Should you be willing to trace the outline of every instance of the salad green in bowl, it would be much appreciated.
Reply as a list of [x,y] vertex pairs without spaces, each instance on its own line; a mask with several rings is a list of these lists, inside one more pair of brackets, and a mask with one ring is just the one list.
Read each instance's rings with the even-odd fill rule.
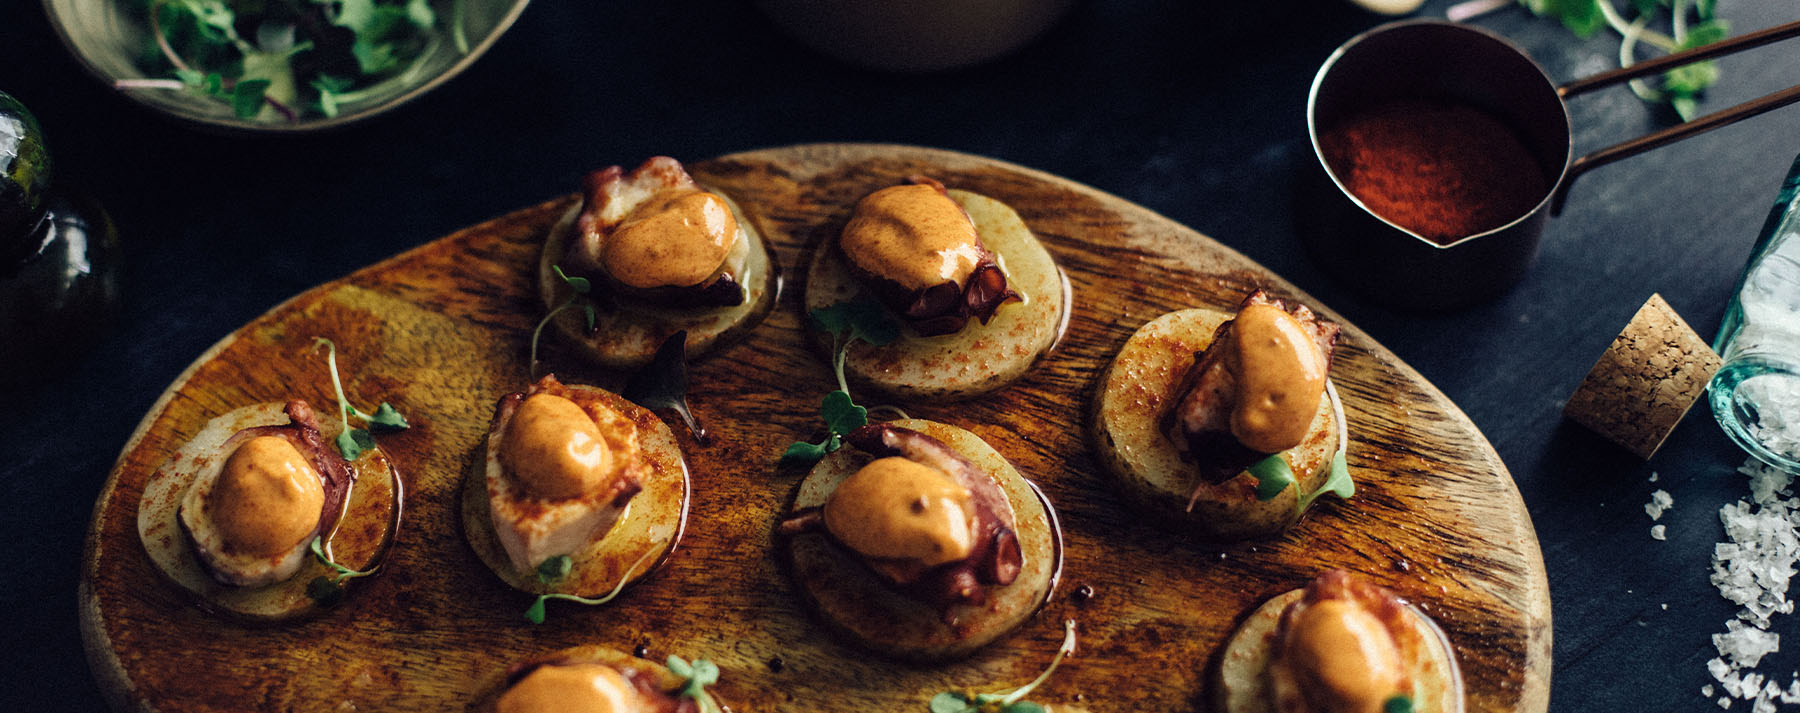
[[487,50],[521,13],[529,0],[43,0],[47,13],[66,46],[96,75],[130,98],[165,114],[215,128],[253,132],[292,133],[343,125],[393,108],[452,78]]

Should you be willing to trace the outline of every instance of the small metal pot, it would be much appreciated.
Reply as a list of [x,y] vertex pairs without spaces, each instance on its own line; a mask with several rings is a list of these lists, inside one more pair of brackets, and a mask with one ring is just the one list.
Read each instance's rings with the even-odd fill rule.
[[[1800,21],[1557,86],[1524,52],[1506,40],[1478,28],[1431,19],[1385,24],[1348,40],[1325,61],[1311,86],[1306,119],[1315,161],[1302,168],[1297,219],[1307,248],[1325,269],[1379,303],[1415,311],[1447,311],[1489,300],[1507,291],[1528,270],[1549,217],[1558,212],[1570,184],[1584,171],[1800,100],[1800,86],[1577,158],[1572,157],[1572,127],[1564,99],[1590,90],[1800,34]],[[1530,211],[1497,228],[1439,244],[1378,215],[1353,196],[1326,161],[1320,142],[1321,131],[1356,113],[1401,99],[1427,99],[1467,105],[1510,125],[1541,167],[1549,189]]]

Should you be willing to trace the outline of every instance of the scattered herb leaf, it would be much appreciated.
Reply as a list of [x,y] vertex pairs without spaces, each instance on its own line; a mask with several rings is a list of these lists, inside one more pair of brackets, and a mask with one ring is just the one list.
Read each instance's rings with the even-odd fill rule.
[[379,565],[363,571],[355,570],[335,562],[328,552],[321,536],[315,536],[309,545],[310,552],[317,561],[333,570],[333,574],[317,576],[307,584],[306,595],[322,607],[331,607],[340,602],[343,596],[343,581],[372,575],[379,569]]
[[535,327],[531,341],[529,367],[531,375],[536,376],[539,363],[538,356],[538,349],[543,329],[560,313],[570,308],[579,307],[584,311],[589,332],[594,331],[596,315],[595,309],[589,295],[592,288],[591,282],[586,278],[568,276],[559,265],[553,265],[552,269],[559,279],[569,286],[573,291],[569,298],[548,312]]
[[835,433],[847,434],[867,424],[867,409],[854,403],[847,391],[839,390],[828,393],[823,399],[821,405],[821,414],[830,430]]
[[[812,464],[841,447],[841,437],[868,423],[868,409],[854,403],[849,392],[844,366],[849,344],[858,339],[878,347],[887,345],[899,337],[899,324],[877,303],[865,295],[855,299],[811,310],[809,316],[816,326],[833,337],[833,363],[839,389],[825,395],[821,405],[821,414],[827,425],[828,433],[824,440],[816,444],[803,441],[790,445],[782,455],[783,463]],[[905,414],[892,407],[877,406],[876,409],[891,409],[904,418]]]
[[809,464],[818,462],[826,455],[841,446],[839,434],[832,433],[827,436],[824,442],[817,444],[801,441],[792,444],[782,453],[781,460],[785,463]]
[[1333,455],[1329,468],[1329,477],[1314,493],[1300,495],[1297,506],[1302,512],[1317,498],[1327,493],[1335,494],[1340,499],[1348,500],[1355,495],[1355,486],[1347,468],[1346,455],[1344,451],[1340,450]]
[[1045,709],[1040,704],[1021,700],[1050,677],[1066,656],[1074,651],[1076,640],[1076,623],[1072,620],[1064,620],[1065,633],[1063,641],[1048,667],[1037,678],[1025,685],[1006,692],[978,693],[968,690],[956,690],[940,692],[929,701],[930,713],[1044,713]]
[[391,431],[409,429],[411,424],[390,404],[384,401],[372,415],[356,408],[345,396],[335,358],[335,345],[331,340],[321,337],[314,337],[314,350],[322,346],[327,350],[327,363],[339,407],[342,430],[335,440],[341,455],[347,460],[356,460],[363,452],[374,448],[376,444],[370,432],[365,429],[351,429],[349,417],[354,416],[368,424],[381,430]]
[[690,663],[675,655],[670,655],[665,663],[668,669],[677,676],[686,679],[678,696],[694,699],[702,713],[716,713],[721,710],[718,704],[704,688],[717,682],[720,672],[714,663],[705,659],[698,659]]
[[1256,495],[1259,501],[1269,501],[1295,482],[1292,469],[1280,454],[1273,454],[1268,457],[1250,466],[1247,470],[1258,482],[1256,489]]
[[677,412],[696,439],[703,444],[708,442],[708,433],[693,415],[685,399],[685,393],[688,387],[685,356],[686,330],[671,334],[658,349],[651,361],[632,375],[627,381],[622,391],[624,398],[653,411],[668,409]]
[[1383,706],[1383,713],[1415,713],[1415,706],[1413,701],[1409,696],[1403,695],[1396,695],[1386,700]]
[[565,578],[572,569],[572,559],[567,555],[559,555],[544,560],[536,569],[536,573],[540,582],[546,586],[551,585]]
[[[614,589],[604,596],[596,598],[587,598],[565,593],[552,593],[540,594],[525,612],[524,616],[531,624],[542,624],[546,618],[546,601],[553,599],[566,600],[588,605],[601,605],[617,597],[631,580],[632,573],[658,551],[653,548],[645,553],[624,572]],[[567,576],[572,566],[572,560],[566,555],[551,558],[540,564],[535,573],[546,587]],[[546,570],[547,566],[554,577],[546,580]],[[559,560],[561,564],[551,564]]]

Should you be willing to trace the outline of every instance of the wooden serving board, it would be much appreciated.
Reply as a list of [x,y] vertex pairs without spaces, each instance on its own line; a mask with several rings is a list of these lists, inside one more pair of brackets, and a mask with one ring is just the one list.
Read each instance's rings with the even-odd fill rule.
[[[1080,649],[1032,699],[1096,712],[1203,710],[1208,667],[1237,622],[1261,603],[1334,566],[1363,572],[1426,609],[1454,641],[1473,711],[1545,711],[1549,692],[1551,617],[1545,570],[1530,519],[1506,468],[1473,424],[1430,383],[1354,326],[1345,324],[1333,375],[1348,412],[1356,499],[1323,503],[1280,538],[1222,547],[1194,543],[1128,509],[1090,452],[1083,423],[1099,372],[1136,327],[1172,309],[1203,305],[1231,308],[1253,287],[1301,300],[1337,318],[1282,279],[1209,238],[1126,201],[1041,172],[965,154],[898,146],[829,144],[740,153],[692,165],[697,178],[736,197],[768,237],[788,283],[773,314],[747,340],[693,366],[690,404],[717,437],[703,447],[678,426],[693,480],[687,533],[667,565],[605,607],[550,604],[550,621],[533,627],[520,616],[531,598],[507,587],[478,561],[464,540],[457,513],[459,481],[480,446],[496,397],[527,384],[527,340],[544,307],[537,302],[533,265],[547,229],[575,198],[565,197],[475,226],[305,292],[218,342],[169,387],[125,447],[94,509],[79,593],[84,640],[94,674],[118,710],[457,711],[466,704],[474,681],[514,660],[586,642],[715,661],[725,672],[719,693],[738,711],[923,711],[933,693],[952,688],[997,689],[1025,684],[1049,662],[1067,617],[1080,621]],[[1058,588],[1039,616],[969,659],[939,667],[896,664],[836,640],[805,610],[782,565],[773,531],[802,474],[775,467],[783,448],[819,427],[818,400],[835,385],[828,362],[807,347],[796,276],[808,250],[841,226],[858,197],[916,172],[1010,203],[1049,247],[1072,282],[1074,314],[1063,341],[1026,379],[987,397],[954,405],[901,404],[911,415],[960,425],[983,437],[1045,491],[1060,511],[1066,560]],[[360,403],[391,400],[416,426],[380,440],[408,484],[407,513],[388,569],[321,617],[274,626],[248,626],[206,614],[156,574],[136,536],[135,512],[148,475],[212,416],[253,402],[303,398],[325,410],[335,399],[313,336],[335,339],[349,394]],[[551,342],[546,362],[566,380],[618,387],[621,376],[587,369]]]

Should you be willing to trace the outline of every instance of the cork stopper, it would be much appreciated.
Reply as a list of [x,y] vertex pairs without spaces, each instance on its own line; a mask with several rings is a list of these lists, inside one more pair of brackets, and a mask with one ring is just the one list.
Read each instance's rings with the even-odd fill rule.
[[1608,348],[1565,404],[1563,415],[1648,460],[1705,390],[1708,382],[1721,365],[1721,360],[1659,294],[1653,294]]

